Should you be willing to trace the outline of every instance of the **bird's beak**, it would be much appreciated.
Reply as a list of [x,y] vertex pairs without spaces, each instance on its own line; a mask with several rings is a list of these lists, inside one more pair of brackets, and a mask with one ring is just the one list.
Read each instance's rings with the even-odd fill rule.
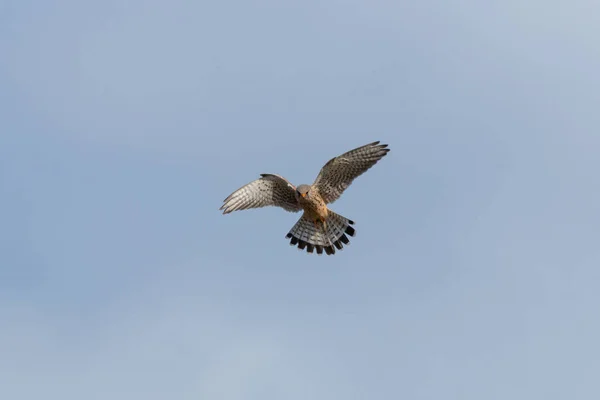
[[301,195],[304,199],[306,197],[306,193],[302,193]]

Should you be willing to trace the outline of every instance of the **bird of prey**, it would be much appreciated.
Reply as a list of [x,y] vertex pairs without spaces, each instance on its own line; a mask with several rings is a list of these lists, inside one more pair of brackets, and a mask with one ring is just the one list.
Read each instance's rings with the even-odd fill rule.
[[227,197],[220,209],[225,215],[234,211],[269,206],[278,206],[289,212],[303,211],[303,215],[286,235],[292,246],[297,245],[300,250],[306,249],[308,253],[313,253],[314,249],[319,256],[324,250],[327,255],[335,254],[336,248],[340,250],[350,242],[347,235],[354,236],[355,232],[353,221],[330,210],[327,205],[337,200],[356,178],[368,170],[389,152],[388,145],[377,141],[349,151],[328,161],[323,167],[312,185],[302,184],[296,187],[280,175],[272,174],[261,174],[260,178],[249,183],[240,188]]

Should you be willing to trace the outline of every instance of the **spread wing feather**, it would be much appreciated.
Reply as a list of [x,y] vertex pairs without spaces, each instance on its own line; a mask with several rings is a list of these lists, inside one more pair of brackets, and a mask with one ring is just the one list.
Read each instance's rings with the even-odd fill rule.
[[332,203],[340,197],[346,188],[350,186],[354,179],[361,175],[374,165],[389,152],[388,146],[377,141],[349,151],[328,161],[321,170],[313,185],[326,203]]
[[297,212],[301,210],[295,196],[295,186],[281,176],[274,174],[261,174],[261,178],[247,184],[235,191],[225,199],[223,204],[220,209],[225,214],[235,211],[270,206],[277,206],[291,212]]

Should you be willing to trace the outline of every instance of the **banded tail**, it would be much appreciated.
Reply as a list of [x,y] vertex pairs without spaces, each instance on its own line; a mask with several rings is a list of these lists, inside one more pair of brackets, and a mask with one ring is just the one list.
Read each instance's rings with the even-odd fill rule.
[[314,222],[303,215],[285,237],[290,239],[290,245],[297,245],[300,250],[306,249],[308,253],[312,253],[316,249],[317,254],[321,255],[324,250],[327,255],[331,255],[335,254],[336,249],[342,250],[344,244],[350,244],[347,235],[351,236],[355,236],[355,230],[352,226],[354,222],[344,217],[329,210],[327,220],[324,225],[320,223],[316,227]]

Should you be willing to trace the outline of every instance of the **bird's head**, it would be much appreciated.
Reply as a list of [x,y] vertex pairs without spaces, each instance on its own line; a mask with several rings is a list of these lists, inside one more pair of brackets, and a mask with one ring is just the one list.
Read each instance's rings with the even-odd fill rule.
[[309,194],[311,187],[312,186],[305,184],[301,184],[303,185],[299,185],[296,189],[296,197],[299,198],[303,198],[310,197]]

